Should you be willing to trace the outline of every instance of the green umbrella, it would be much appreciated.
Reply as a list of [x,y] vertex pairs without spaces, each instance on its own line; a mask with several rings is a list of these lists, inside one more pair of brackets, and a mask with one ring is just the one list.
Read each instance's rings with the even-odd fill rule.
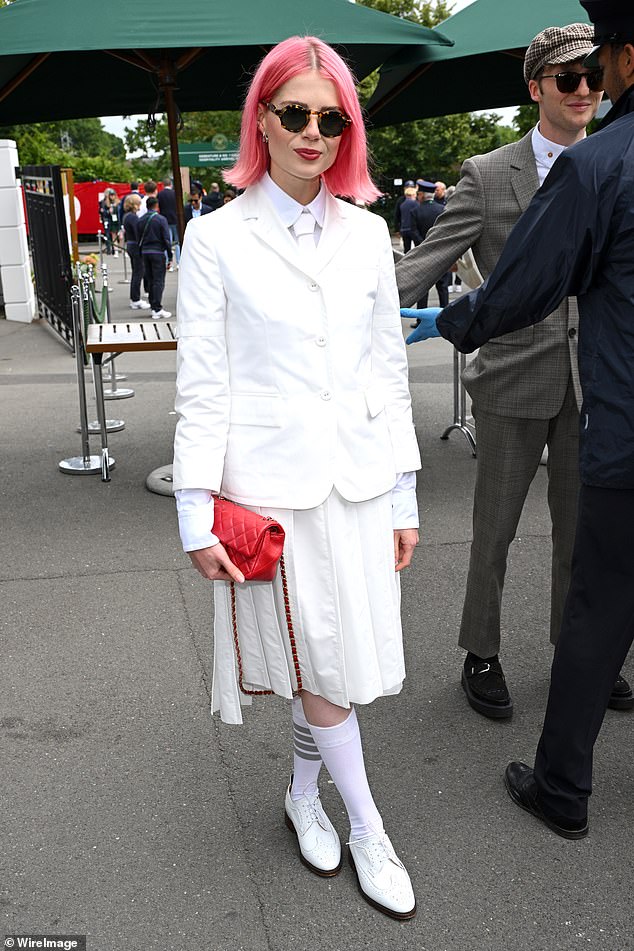
[[561,26],[575,22],[588,22],[586,13],[577,0],[477,0],[445,21],[438,28],[455,43],[450,47],[421,47],[413,56],[409,50],[400,50],[381,66],[379,83],[366,108],[375,126],[384,126],[416,119],[471,111],[520,105],[530,101],[523,77],[522,65],[526,48],[537,33],[549,26]]
[[361,79],[401,47],[451,43],[442,34],[410,22],[341,0],[275,0],[271,3],[254,0],[20,0],[0,10],[0,125],[68,118],[167,112],[170,135],[170,150],[179,210],[182,204],[178,157],[177,110],[240,109],[250,74],[269,47],[292,35],[313,34],[338,47]]

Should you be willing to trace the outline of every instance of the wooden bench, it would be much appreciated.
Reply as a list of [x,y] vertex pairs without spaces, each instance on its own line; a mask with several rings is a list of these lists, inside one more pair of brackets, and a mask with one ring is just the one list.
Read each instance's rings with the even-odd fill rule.
[[103,356],[107,353],[111,354],[110,359],[122,353],[167,350],[176,350],[177,343],[173,325],[167,322],[135,323],[115,322],[114,323],[94,324],[89,325],[85,349],[93,358],[97,411],[101,435],[102,457],[102,481],[109,481],[109,459],[104,395],[102,373]]

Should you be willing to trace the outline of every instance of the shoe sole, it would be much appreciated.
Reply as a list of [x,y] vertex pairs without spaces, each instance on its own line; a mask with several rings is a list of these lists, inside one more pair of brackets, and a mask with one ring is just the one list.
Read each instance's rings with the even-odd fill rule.
[[584,838],[588,835],[589,829],[588,824],[582,829],[577,831],[564,829],[553,822],[541,812],[535,812],[523,803],[509,783],[505,774],[504,777],[504,782],[506,790],[513,802],[523,810],[544,824],[552,831],[561,837],[571,840],[576,840]]
[[359,877],[351,850],[348,847],[348,860],[354,872],[360,894],[368,904],[383,914],[396,920],[406,921],[414,918],[417,912],[417,907],[416,902],[410,911],[401,913],[388,908],[370,897],[363,889]]
[[303,854],[300,847],[298,834],[291,819],[285,811],[284,816],[286,826],[292,831],[296,838],[300,860],[305,867],[318,876],[324,878],[328,878],[336,876],[340,872],[342,865],[342,861],[341,857],[338,866],[331,870],[324,870],[317,867],[310,863]]
[[471,689],[468,683],[464,670],[461,676],[461,684],[466,695],[469,705],[477,712],[489,718],[496,719],[504,719],[511,718],[513,714],[513,701],[509,699],[506,704],[498,704],[490,703],[479,698]]

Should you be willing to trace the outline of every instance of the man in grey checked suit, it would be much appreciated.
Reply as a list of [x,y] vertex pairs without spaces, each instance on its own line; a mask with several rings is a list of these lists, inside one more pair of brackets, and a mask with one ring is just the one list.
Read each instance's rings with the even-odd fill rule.
[[[581,395],[577,365],[578,312],[575,299],[568,299],[543,323],[487,342],[464,372],[463,381],[471,397],[477,433],[477,466],[473,518],[473,539],[459,642],[467,652],[461,680],[469,703],[478,712],[493,719],[512,716],[513,707],[499,659],[501,601],[509,546],[514,537],[527,492],[537,470],[544,447],[548,446],[548,501],[552,522],[552,562],[550,639],[557,641],[569,582],[578,497],[578,432]],[[402,307],[412,306],[469,247],[484,278],[493,270],[507,237],[561,151],[582,138],[601,101],[600,76],[589,75],[582,62],[593,46],[593,29],[587,24],[572,24],[562,28],[548,28],[534,38],[525,55],[524,74],[531,98],[539,105],[539,125],[518,142],[465,161],[454,195],[423,243],[399,261],[396,272]],[[610,704],[624,708],[634,705],[630,686],[619,677]],[[576,90],[565,91],[577,78],[556,78],[558,73],[581,73]]]

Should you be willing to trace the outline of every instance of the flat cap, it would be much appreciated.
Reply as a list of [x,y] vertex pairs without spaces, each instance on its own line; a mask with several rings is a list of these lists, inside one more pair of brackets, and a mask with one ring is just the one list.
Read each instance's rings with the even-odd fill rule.
[[524,78],[527,84],[547,64],[557,65],[576,61],[585,57],[591,52],[594,44],[592,27],[588,24],[580,23],[574,23],[561,27],[549,27],[538,34],[531,42],[526,52],[524,63]]

